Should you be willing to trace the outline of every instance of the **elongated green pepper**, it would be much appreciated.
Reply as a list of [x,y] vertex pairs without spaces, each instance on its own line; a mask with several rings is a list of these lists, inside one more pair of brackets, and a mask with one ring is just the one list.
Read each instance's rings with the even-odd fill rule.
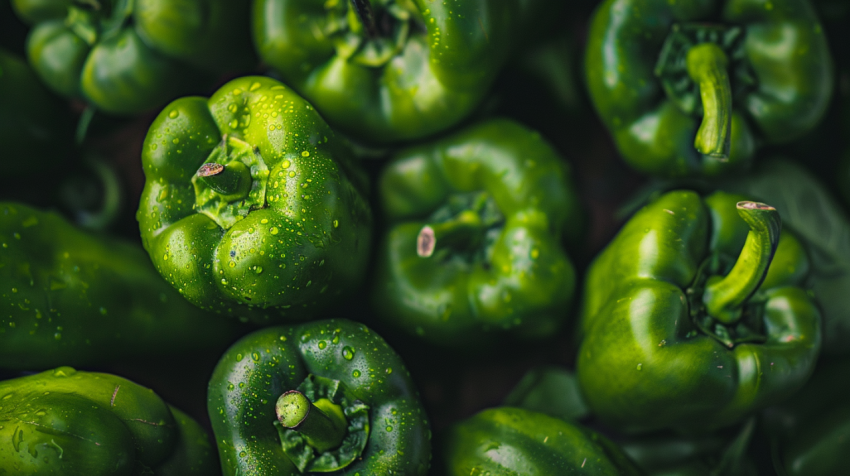
[[197,90],[197,82],[207,76],[251,68],[255,61],[250,43],[248,6],[241,0],[13,0],[13,5],[24,20],[34,25],[27,46],[30,62],[43,81],[56,92],[64,96],[83,98],[97,108],[110,113],[129,115],[157,108],[176,96]]
[[421,0],[331,0],[323,2],[308,0],[254,0],[254,38],[261,58],[280,73],[285,81],[306,97],[333,126],[361,140],[374,143],[387,143],[422,138],[451,127],[472,113],[485,97],[495,78],[536,18],[549,11],[544,2],[537,0],[469,0],[461,2],[436,2]]
[[579,426],[539,413],[513,407],[500,407],[483,411],[453,427],[448,433],[443,443],[445,465],[440,474],[451,476],[486,475],[503,476],[555,475],[572,474],[618,476],[638,475],[643,474],[617,446],[599,434]]
[[443,140],[401,151],[386,168],[380,180],[381,200],[391,226],[382,248],[371,298],[382,320],[439,345],[469,345],[494,340],[500,332],[530,339],[551,336],[566,319],[575,286],[575,270],[564,249],[565,239],[580,236],[583,223],[568,164],[537,134],[510,120],[498,119],[482,123]]
[[638,212],[593,263],[587,276],[581,326],[583,337],[578,355],[577,372],[584,396],[593,413],[602,420],[627,432],[669,428],[700,432],[733,424],[752,412],[782,400],[800,388],[812,372],[821,347],[821,318],[819,309],[802,285],[811,267],[805,250],[792,232],[782,230],[778,212],[770,206],[742,200],[742,196],[717,192],[702,200],[696,192],[679,190],[664,194]]
[[190,96],[173,102],[160,113],[147,133],[141,159],[147,179],[137,215],[143,243],[160,273],[193,304],[215,312],[263,322],[309,317],[358,283],[366,268],[371,236],[371,212],[360,190],[351,181],[359,177],[348,162],[348,153],[313,107],[285,85],[266,77],[243,77],[227,83],[209,99]]
[[660,176],[715,175],[746,166],[761,144],[783,144],[800,137],[819,123],[829,104],[833,88],[832,63],[826,37],[809,0],[687,0],[672,2],[665,0],[607,0],[599,6],[593,18],[586,53],[587,84],[594,106],[612,135],[621,154],[631,166],[643,172]]
[[401,360],[382,338],[363,325],[342,319],[307,323],[297,326],[273,327],[250,334],[235,344],[223,355],[210,380],[208,407],[225,475],[284,476],[304,474],[389,475],[424,476],[427,472],[431,453],[429,424],[410,377]]
[[75,228],[58,215],[35,210],[24,205],[0,203],[0,299],[4,304],[0,319],[0,368],[43,369],[63,364],[84,365],[154,353],[177,353],[226,345],[236,330],[231,323],[199,310],[187,302],[156,274],[143,250],[131,244],[89,234]]
[[154,474],[160,476],[209,476],[217,473],[212,448],[204,431],[194,420],[162,401],[153,391],[123,378],[108,374],[79,372],[70,367],[61,367],[38,374],[0,382],[0,436],[5,441],[0,447],[0,474],[16,475],[95,476],[130,476],[142,474]]

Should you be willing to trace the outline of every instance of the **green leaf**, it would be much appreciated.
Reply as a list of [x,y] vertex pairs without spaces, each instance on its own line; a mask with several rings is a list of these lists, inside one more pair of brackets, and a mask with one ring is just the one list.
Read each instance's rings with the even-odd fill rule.
[[550,366],[544,366],[530,370],[505,399],[504,405],[511,406],[538,412],[568,421],[573,421],[581,419],[589,414],[589,410],[581,395],[578,384],[574,373],[562,368]]

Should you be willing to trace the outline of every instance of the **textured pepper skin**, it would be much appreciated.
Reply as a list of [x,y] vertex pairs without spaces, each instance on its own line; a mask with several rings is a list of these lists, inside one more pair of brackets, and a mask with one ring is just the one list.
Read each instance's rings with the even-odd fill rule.
[[[622,156],[634,168],[648,174],[665,176],[712,175],[728,172],[749,162],[756,148],[763,144],[781,144],[796,139],[816,126],[828,107],[832,91],[832,63],[825,35],[811,5],[805,0],[691,0],[675,2],[664,0],[606,0],[597,10],[592,20],[585,62],[587,86],[595,108],[612,135]],[[732,91],[731,150],[728,159],[720,160],[698,153],[694,146],[695,133],[702,114],[699,106],[689,115],[669,99],[654,71],[663,45],[674,24],[717,24],[728,27],[740,26],[745,36],[736,58],[729,56],[729,61],[738,61],[749,79],[731,78]]]
[[54,91],[64,96],[84,99],[99,109],[113,114],[130,115],[158,108],[175,97],[195,90],[197,81],[225,72],[242,71],[255,65],[255,57],[250,44],[249,7],[241,0],[99,0],[95,2],[76,2],[72,0],[12,0],[13,5],[22,19],[33,25],[27,44],[29,60],[43,82]]
[[756,291],[746,301],[752,325],[762,326],[763,342],[737,342],[731,348],[696,325],[699,318],[712,317],[710,328],[718,332],[719,320],[688,299],[704,297],[698,286],[698,268],[715,256],[736,259],[748,237],[748,226],[735,213],[740,196],[718,192],[702,200],[696,192],[679,190],[666,193],[639,211],[592,264],[587,275],[581,325],[583,336],[578,355],[577,373],[583,394],[593,413],[606,423],[629,432],[669,428],[697,432],[732,424],[748,414],[784,399],[802,386],[812,371],[821,346],[820,312],[801,285],[809,270],[808,256],[792,233],[783,230],[766,275]]
[[[538,134],[510,120],[498,119],[476,125],[445,139],[399,152],[383,171],[380,181],[380,200],[390,226],[381,248],[371,300],[380,318],[392,325],[437,345],[469,345],[494,340],[501,332],[524,338],[544,338],[552,335],[566,319],[575,286],[575,270],[564,249],[565,238],[575,239],[582,233],[582,218],[568,165]],[[417,255],[417,236],[426,223],[436,226],[472,210],[486,222],[471,241],[439,250],[426,259]],[[471,196],[477,204],[452,205]],[[453,208],[450,216],[445,214],[446,207]]]
[[124,359],[154,352],[173,353],[224,347],[237,329],[228,321],[201,311],[187,303],[160,278],[141,249],[131,244],[86,233],[74,227],[58,215],[39,211],[20,204],[0,203],[0,299],[5,304],[0,319],[0,368],[36,370],[54,367],[61,364],[90,365],[107,360]]
[[[161,275],[192,303],[204,309],[258,321],[303,318],[357,284],[365,271],[371,235],[371,212],[360,191],[351,182],[352,170],[347,168],[347,152],[315,110],[291,89],[272,79],[263,77],[242,77],[226,84],[210,98],[184,97],[168,105],[153,122],[143,145],[142,159],[146,180],[137,217],[144,245]],[[227,141],[243,144],[253,156],[260,155],[265,170],[253,172],[252,184],[265,190],[249,197],[254,203],[220,227],[219,216],[200,213],[192,180],[199,168]],[[244,201],[234,200],[227,206],[243,206]]]
[[483,475],[500,476],[561,475],[574,474],[622,476],[643,474],[618,447],[603,436],[584,428],[544,414],[511,407],[500,407],[483,411],[451,428],[443,442],[445,466],[440,474],[451,476]]
[[[308,99],[334,127],[362,141],[383,144],[422,138],[449,128],[468,116],[483,100],[495,78],[541,10],[542,1],[494,0],[432,2],[421,0],[369,0],[380,31],[377,40],[369,40],[361,22],[356,16],[350,0],[319,3],[309,0],[255,0],[253,22],[254,40],[261,58],[280,73],[284,80]],[[366,57],[371,48],[385,38],[392,43],[391,54],[375,60]],[[390,18],[389,27],[393,33],[381,33],[380,27]],[[410,30],[397,42],[399,25]],[[353,50],[348,40],[361,42],[359,49]],[[401,21],[392,15],[408,16],[409,20]]]
[[296,387],[310,374],[339,381],[370,407],[371,432],[365,450],[357,460],[336,474],[387,475],[426,475],[431,453],[429,424],[410,377],[399,357],[383,339],[364,325],[343,319],[307,323],[295,326],[272,327],[248,335],[236,343],[223,355],[210,380],[208,408],[225,475],[287,476],[301,474],[283,452],[278,434],[273,424],[275,420],[275,402],[281,394]]
[[0,143],[4,144],[3,160],[1,164],[4,178],[19,176],[34,173],[29,157],[38,157],[41,165],[45,167],[56,167],[65,157],[72,142],[71,120],[59,100],[48,91],[39,81],[32,69],[23,61],[7,51],[0,49],[0,124],[4,124],[0,131]]
[[0,412],[0,434],[6,443],[0,447],[0,475],[111,476],[152,474],[164,476],[205,476],[218,474],[212,448],[204,431],[194,420],[167,404],[151,390],[118,376],[89,372],[78,372],[70,367],[62,367],[37,374],[0,382],[2,405]]

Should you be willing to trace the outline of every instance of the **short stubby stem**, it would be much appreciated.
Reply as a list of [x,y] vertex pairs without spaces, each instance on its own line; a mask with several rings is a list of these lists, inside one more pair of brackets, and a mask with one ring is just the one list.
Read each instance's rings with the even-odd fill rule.
[[333,403],[326,399],[322,399],[312,402],[302,393],[296,390],[290,390],[281,395],[276,404],[276,412],[278,420],[284,428],[294,430],[302,434],[310,446],[320,453],[338,447],[342,442],[346,434],[348,423],[340,406]]
[[427,258],[433,255],[436,250],[449,247],[466,250],[473,248],[480,242],[483,237],[486,227],[478,213],[468,210],[462,212],[449,221],[425,225],[421,230],[417,238],[417,253],[420,257]]
[[704,112],[702,122],[697,133],[694,144],[695,148],[702,154],[718,158],[729,158],[731,145],[732,97],[731,85],[728,70],[728,57],[716,43],[702,43],[691,47],[687,54],[686,61],[688,73],[692,80],[698,84]]
[[252,180],[249,169],[240,161],[232,161],[224,165],[216,163],[206,163],[201,166],[197,172],[197,176],[212,189],[219,194],[238,199],[243,198],[248,195],[251,188],[251,184]]
[[763,282],[779,242],[781,230],[781,220],[776,209],[762,203],[744,201],[737,204],[738,214],[749,225],[750,229],[743,248],[733,268],[725,277],[713,276],[708,279],[703,296],[703,302],[709,315],[723,323],[730,324],[740,319],[743,306]]

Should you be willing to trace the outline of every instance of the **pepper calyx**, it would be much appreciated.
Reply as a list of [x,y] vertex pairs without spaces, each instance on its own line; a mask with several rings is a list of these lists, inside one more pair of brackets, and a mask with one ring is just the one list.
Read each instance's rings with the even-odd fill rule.
[[207,215],[223,229],[229,229],[236,223],[246,217],[251,210],[266,208],[266,193],[269,171],[259,151],[246,142],[231,136],[225,136],[192,178],[196,199],[194,207],[198,212]]
[[[284,453],[301,472],[331,472],[345,468],[361,456],[369,439],[370,423],[369,406],[362,402],[340,381],[317,376],[311,374],[298,386],[297,390],[284,393],[280,398],[289,397],[282,405],[295,404],[291,412],[281,411],[281,399],[276,407],[278,418],[274,423],[278,433]],[[289,428],[285,426],[287,418],[280,420],[281,416],[293,416],[294,427]],[[338,428],[343,423],[345,428]]]

